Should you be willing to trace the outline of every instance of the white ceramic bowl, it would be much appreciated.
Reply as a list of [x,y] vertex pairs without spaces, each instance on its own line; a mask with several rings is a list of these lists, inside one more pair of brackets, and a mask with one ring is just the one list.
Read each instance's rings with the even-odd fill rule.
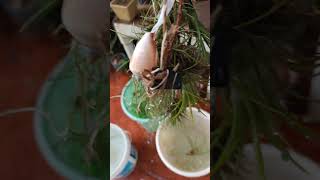
[[[201,170],[191,171],[187,171],[177,167],[167,158],[163,149],[160,144],[161,138],[161,133],[165,132],[165,129],[164,131],[166,125],[162,124],[161,124],[156,133],[156,147],[158,154],[160,158],[167,168],[168,168],[175,173],[182,176],[192,178],[204,176],[210,173],[210,114],[207,112],[203,110],[202,109],[200,113],[197,108],[191,108],[192,114],[194,118],[193,122],[195,127],[198,126],[202,126],[201,129],[208,137],[209,142],[207,142],[209,147],[208,148],[209,153],[208,160],[208,165],[204,168],[199,169]],[[174,143],[170,144],[171,148],[177,148],[174,146],[178,143]],[[180,140],[176,139],[175,142],[179,141]]]

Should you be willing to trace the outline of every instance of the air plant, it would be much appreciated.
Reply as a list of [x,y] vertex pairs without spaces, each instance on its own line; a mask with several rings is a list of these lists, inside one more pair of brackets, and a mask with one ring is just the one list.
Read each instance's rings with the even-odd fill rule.
[[[230,80],[227,86],[219,89],[216,94],[221,100],[221,108],[216,117],[215,124],[212,134],[212,150],[214,157],[212,164],[212,173],[219,179],[227,172],[238,172],[236,164],[241,158],[241,152],[243,145],[252,141],[256,154],[256,158],[259,165],[258,169],[262,179],[266,179],[264,168],[263,156],[261,150],[261,140],[263,139],[277,148],[281,152],[283,160],[290,161],[303,171],[307,171],[292,158],[288,150],[290,144],[280,131],[280,127],[284,125],[300,133],[305,137],[306,141],[313,140],[316,135],[308,129],[303,126],[297,115],[289,111],[285,104],[285,94],[289,92],[285,78],[281,78],[276,69],[282,63],[294,72],[311,72],[317,66],[315,53],[320,32],[320,14],[315,10],[318,5],[313,1],[283,0],[275,1],[270,0],[244,1],[233,0],[231,1],[216,1],[215,11],[212,16],[214,41],[213,46],[221,46],[228,47],[227,52],[229,59],[229,68]],[[214,56],[221,52],[213,51]],[[214,59],[214,61],[221,61],[221,59]]]
[[[174,123],[178,122],[185,112],[188,107],[196,106],[200,102],[204,102],[208,103],[204,98],[200,96],[200,84],[208,84],[209,60],[209,53],[206,51],[205,44],[210,45],[208,32],[199,21],[195,10],[191,1],[178,1],[178,3],[173,3],[176,1],[166,1],[154,0],[149,10],[142,15],[146,25],[146,32],[151,31],[151,33],[146,33],[138,43],[130,63],[130,68],[134,75],[133,79],[136,85],[136,92],[140,92],[134,97],[138,103],[136,113],[143,112],[147,113],[147,116],[156,119],[163,116],[168,117],[170,122]],[[158,19],[163,20],[162,30],[153,30],[159,27],[156,23]],[[168,12],[171,6],[173,6],[172,11]],[[145,54],[140,55],[143,50]],[[149,48],[149,52],[144,51]]]

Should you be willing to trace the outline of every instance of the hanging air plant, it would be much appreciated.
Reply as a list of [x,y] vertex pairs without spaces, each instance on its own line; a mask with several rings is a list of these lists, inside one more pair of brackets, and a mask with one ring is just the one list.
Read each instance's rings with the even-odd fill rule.
[[[154,6],[144,15],[150,15],[148,12],[160,12],[158,18],[154,18],[154,25],[150,32],[144,34],[139,42],[138,42],[130,62],[130,69],[133,73],[135,84],[142,84],[142,86],[137,85],[135,92],[141,92],[141,87],[145,90],[134,97],[140,102],[137,106],[136,112],[141,112],[144,110],[150,118],[170,115],[170,120],[174,123],[179,120],[188,107],[196,106],[200,102],[207,101],[200,97],[200,84],[208,85],[208,77],[203,74],[208,74],[209,64],[209,54],[205,46],[208,45],[209,37],[207,31],[199,21],[195,10],[190,0],[185,2],[181,0],[177,2],[173,0],[163,2],[161,10],[157,8],[156,4],[160,4],[161,1],[154,1]],[[157,29],[162,25],[162,30]]]

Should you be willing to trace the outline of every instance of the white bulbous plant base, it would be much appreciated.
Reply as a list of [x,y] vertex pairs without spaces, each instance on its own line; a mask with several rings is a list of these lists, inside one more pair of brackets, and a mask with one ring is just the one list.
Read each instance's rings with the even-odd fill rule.
[[[279,151],[270,145],[262,144],[262,150],[264,157],[265,165],[265,169],[266,175],[268,180],[320,180],[320,169],[318,165],[309,159],[295,152],[291,151],[293,158],[309,172],[309,175],[303,172],[290,162],[283,161],[281,158],[281,155]],[[253,147],[251,144],[244,147],[244,153],[245,157],[240,163],[246,170],[246,172],[242,171],[241,173],[242,177],[236,176],[230,176],[225,180],[259,180],[258,165],[255,156],[255,152]]]

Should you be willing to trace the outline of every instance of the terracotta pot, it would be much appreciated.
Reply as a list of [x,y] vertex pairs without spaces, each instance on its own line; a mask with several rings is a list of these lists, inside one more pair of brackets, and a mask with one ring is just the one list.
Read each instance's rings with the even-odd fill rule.
[[106,31],[110,21],[109,14],[109,9],[107,6],[107,1],[101,0],[64,0],[62,8],[62,19],[63,23],[66,28],[72,35],[76,40],[85,45],[92,48],[96,48],[106,50],[108,43],[107,35]]
[[121,0],[113,0],[110,4],[110,5],[112,9],[115,13],[117,17],[121,20],[128,22],[130,22],[135,18],[138,13],[137,4],[137,0],[127,0],[129,1],[125,4],[120,4]]

